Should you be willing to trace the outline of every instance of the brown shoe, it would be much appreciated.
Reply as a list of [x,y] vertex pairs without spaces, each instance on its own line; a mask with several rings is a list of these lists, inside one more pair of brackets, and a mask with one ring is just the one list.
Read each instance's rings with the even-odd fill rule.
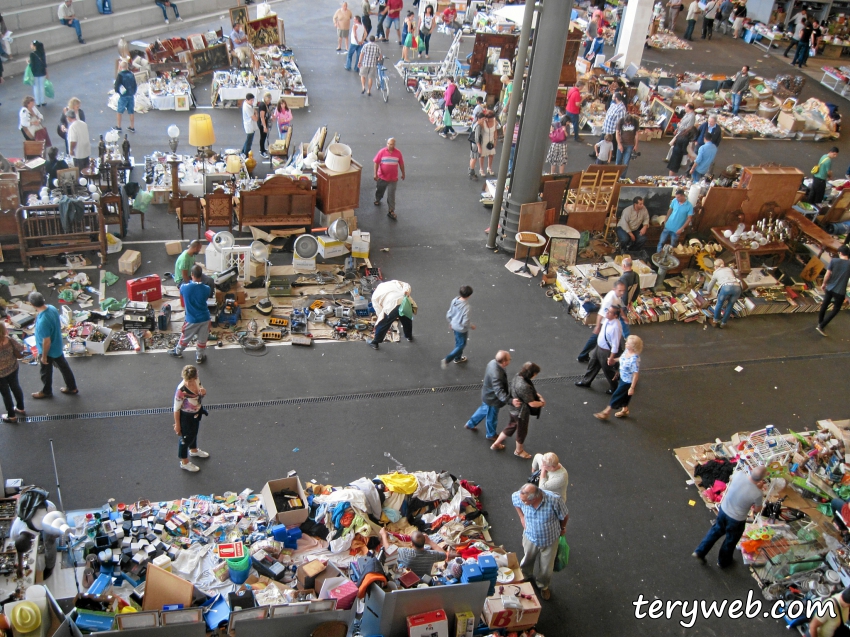
[[41,391],[34,393],[31,394],[32,398],[37,399],[51,398],[54,395],[50,394],[47,394]]
[[79,389],[68,389],[67,387],[63,387],[59,390],[64,394],[66,394],[75,395],[79,393]]
[[540,597],[544,600],[548,601],[550,599],[551,595],[549,588],[548,587],[540,590]]

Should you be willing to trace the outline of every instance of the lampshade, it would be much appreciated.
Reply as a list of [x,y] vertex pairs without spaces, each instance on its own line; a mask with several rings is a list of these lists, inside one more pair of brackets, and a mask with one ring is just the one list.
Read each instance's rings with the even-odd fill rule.
[[167,132],[168,136],[171,138],[175,138],[179,137],[180,133],[180,132],[179,128],[175,125],[173,124],[168,127]]
[[226,172],[230,174],[237,174],[241,172],[242,168],[242,163],[241,158],[237,155],[228,155],[226,162]]
[[197,147],[212,146],[216,141],[215,133],[213,127],[211,116],[207,114],[198,114],[190,116],[189,122],[189,145]]

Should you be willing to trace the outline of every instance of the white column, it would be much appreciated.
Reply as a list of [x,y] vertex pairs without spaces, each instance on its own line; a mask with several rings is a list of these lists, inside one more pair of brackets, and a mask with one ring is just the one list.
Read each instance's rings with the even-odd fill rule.
[[622,68],[626,68],[633,63],[640,66],[647,36],[652,18],[654,0],[629,0],[625,12],[620,29],[619,40],[616,53],[624,56]]

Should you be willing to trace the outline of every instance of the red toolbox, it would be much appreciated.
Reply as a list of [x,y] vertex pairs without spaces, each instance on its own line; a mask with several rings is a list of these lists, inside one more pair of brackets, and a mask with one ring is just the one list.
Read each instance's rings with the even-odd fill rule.
[[130,301],[145,301],[150,302],[162,299],[162,288],[160,275],[153,274],[127,281],[127,296]]

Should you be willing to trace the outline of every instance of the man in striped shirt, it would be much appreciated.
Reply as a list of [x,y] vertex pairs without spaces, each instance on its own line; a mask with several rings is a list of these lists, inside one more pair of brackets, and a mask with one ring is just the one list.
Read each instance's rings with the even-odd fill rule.
[[385,147],[378,152],[374,159],[374,178],[377,183],[374,205],[379,206],[386,190],[387,195],[388,215],[391,219],[396,220],[395,205],[395,195],[399,174],[403,181],[405,177],[405,168],[402,153],[395,148],[396,139],[389,138]]

